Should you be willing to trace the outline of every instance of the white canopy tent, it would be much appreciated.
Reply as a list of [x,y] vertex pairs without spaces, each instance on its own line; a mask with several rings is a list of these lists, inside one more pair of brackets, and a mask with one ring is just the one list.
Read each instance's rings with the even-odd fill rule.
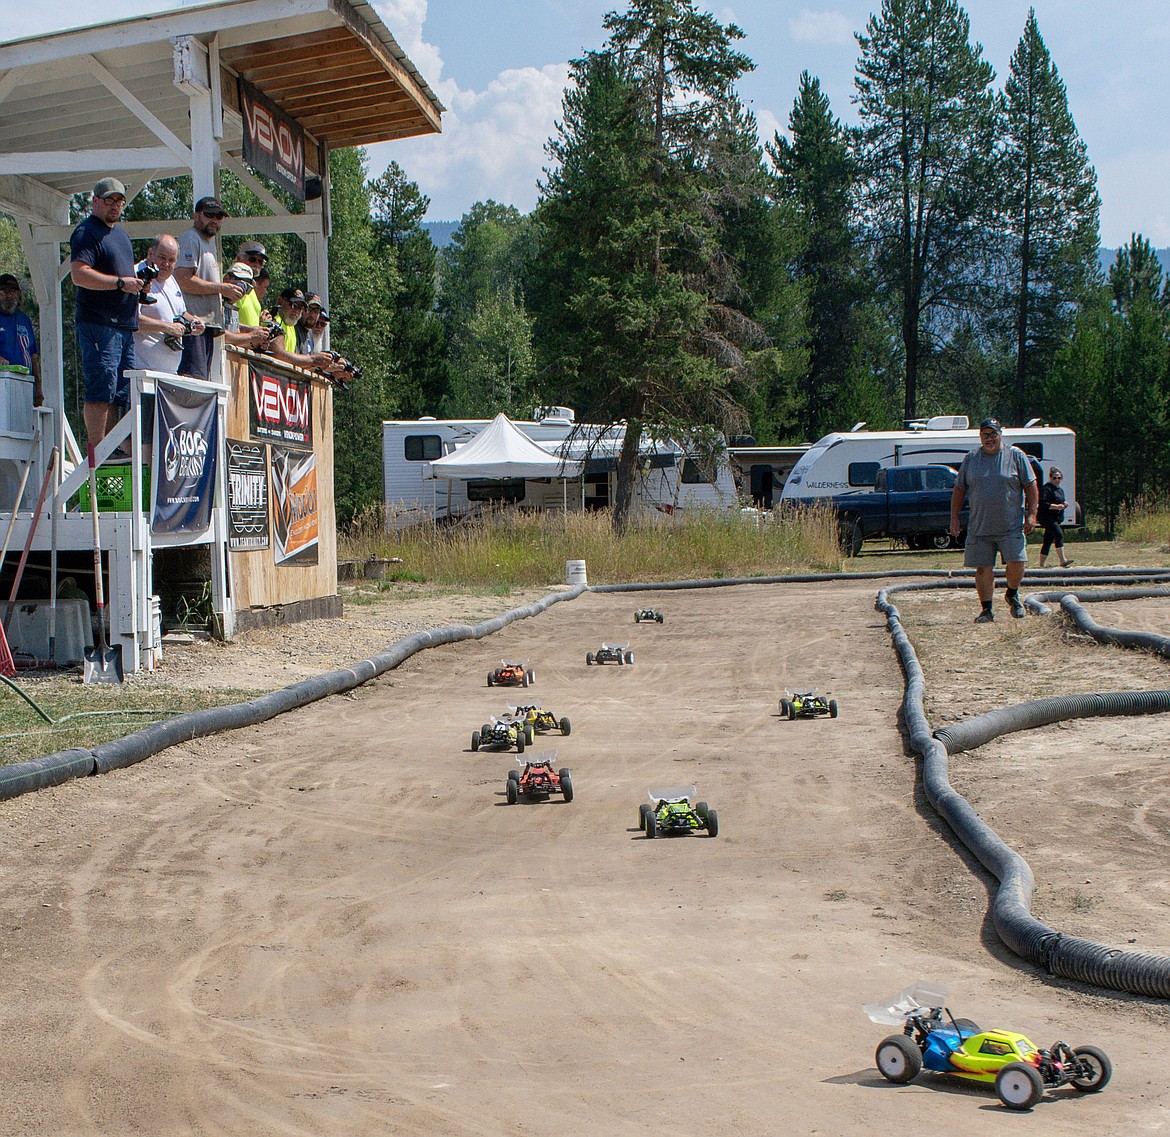
[[548,452],[522,432],[505,414],[501,413],[469,442],[447,455],[425,465],[424,476],[429,478],[468,481],[479,479],[522,478],[526,479],[563,478],[563,503],[567,510],[567,481],[581,476],[585,462],[568,460]]

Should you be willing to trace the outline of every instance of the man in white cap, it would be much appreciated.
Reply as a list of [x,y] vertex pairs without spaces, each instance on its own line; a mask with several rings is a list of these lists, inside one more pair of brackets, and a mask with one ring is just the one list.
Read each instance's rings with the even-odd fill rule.
[[961,531],[961,510],[965,499],[970,499],[970,512],[964,549],[964,565],[975,569],[975,585],[982,607],[976,623],[993,623],[994,569],[997,553],[1003,561],[1007,587],[1005,595],[1011,616],[1024,618],[1025,610],[1017,594],[1027,565],[1026,538],[1036,527],[1039,493],[1034,473],[1026,455],[1017,446],[1003,446],[1001,422],[993,418],[985,418],[979,426],[980,447],[968,452],[961,463],[952,496],[950,532],[957,538]]
[[129,407],[129,384],[124,372],[137,367],[134,349],[134,334],[138,327],[138,294],[146,285],[135,275],[135,258],[129,237],[118,225],[127,200],[124,184],[109,176],[94,185],[90,214],[76,228],[70,238],[70,276],[76,287],[75,331],[80,353],[85,388],[83,413],[88,441],[97,445]]

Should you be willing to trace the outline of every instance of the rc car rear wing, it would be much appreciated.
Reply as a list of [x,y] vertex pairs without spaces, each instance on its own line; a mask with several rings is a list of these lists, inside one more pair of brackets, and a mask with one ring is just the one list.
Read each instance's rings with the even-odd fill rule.
[[648,792],[648,797],[653,804],[662,801],[676,803],[697,797],[697,786],[692,786],[678,787],[650,788]]
[[944,1008],[947,991],[946,986],[928,981],[920,980],[913,985],[899,992],[882,1002],[871,1004],[864,1004],[862,1008],[870,1020],[880,1024],[900,1027],[904,1025],[907,1015],[922,1009]]
[[536,754],[529,754],[523,757],[516,756],[515,760],[519,766],[524,767],[531,765],[540,765],[544,764],[551,765],[555,760],[557,756],[557,751],[555,748],[551,750],[546,750]]

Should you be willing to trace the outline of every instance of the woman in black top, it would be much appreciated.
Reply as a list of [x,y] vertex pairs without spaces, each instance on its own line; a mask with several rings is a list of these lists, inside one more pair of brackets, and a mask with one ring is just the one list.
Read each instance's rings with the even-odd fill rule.
[[1073,562],[1065,557],[1063,534],[1061,524],[1066,506],[1066,500],[1062,486],[1063,474],[1054,466],[1049,469],[1048,479],[1041,488],[1039,502],[1038,519],[1043,528],[1043,539],[1039,560],[1039,567],[1043,568],[1050,550],[1055,546],[1061,567],[1069,567]]

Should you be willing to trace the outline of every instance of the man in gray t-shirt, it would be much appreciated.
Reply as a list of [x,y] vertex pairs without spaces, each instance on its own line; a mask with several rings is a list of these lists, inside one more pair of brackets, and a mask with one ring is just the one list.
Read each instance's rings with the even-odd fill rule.
[[[225,215],[224,206],[215,197],[205,197],[196,202],[192,227],[180,236],[178,260],[174,272],[188,310],[210,326],[222,324],[222,299],[234,304],[244,293],[237,283],[222,282],[215,242]],[[208,330],[201,336],[185,337],[180,373],[205,379],[209,378],[214,337],[222,332]]]
[[981,602],[981,612],[975,623],[993,623],[994,564],[998,553],[1003,562],[1007,587],[1005,595],[1011,615],[1023,618],[1025,610],[1018,596],[1026,565],[1026,538],[1036,527],[1039,495],[1035,477],[1027,457],[1019,448],[1003,445],[1002,427],[998,420],[989,417],[980,423],[980,448],[969,452],[962,461],[952,495],[950,532],[957,537],[961,530],[960,514],[964,501],[969,498],[970,512],[964,551],[964,564],[975,569],[976,590]]

